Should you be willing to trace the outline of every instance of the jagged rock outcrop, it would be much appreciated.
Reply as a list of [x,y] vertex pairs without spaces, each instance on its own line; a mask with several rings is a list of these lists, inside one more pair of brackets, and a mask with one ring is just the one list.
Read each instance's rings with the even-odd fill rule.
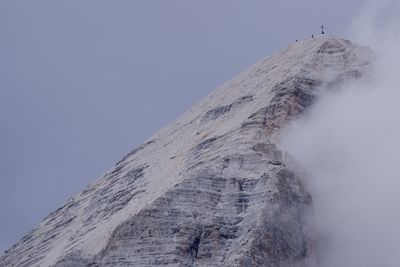
[[314,251],[315,239],[312,221],[312,198],[305,188],[303,179],[285,160],[282,152],[274,144],[282,127],[305,112],[323,90],[330,90],[335,85],[366,76],[369,72],[371,53],[369,49],[354,45],[348,41],[327,35],[298,42],[273,56],[256,64],[219,88],[177,120],[173,122],[156,134],[146,143],[125,156],[114,168],[48,216],[42,223],[6,252],[0,260],[0,266],[265,266],[313,266],[315,262]]

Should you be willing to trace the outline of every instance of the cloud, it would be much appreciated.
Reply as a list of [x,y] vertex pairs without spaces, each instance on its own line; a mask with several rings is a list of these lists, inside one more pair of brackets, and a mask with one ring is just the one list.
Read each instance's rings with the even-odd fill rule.
[[400,157],[400,75],[399,71],[400,53],[398,46],[400,39],[400,3],[393,1],[370,1],[364,6],[352,23],[350,30],[352,39],[356,42],[370,46],[378,53],[373,81],[369,83],[349,84],[321,97],[307,117],[290,126],[280,145],[298,160],[309,174],[309,186],[314,198],[316,224],[319,235],[319,257],[321,267],[338,267],[400,266],[400,204],[400,173],[399,169]]

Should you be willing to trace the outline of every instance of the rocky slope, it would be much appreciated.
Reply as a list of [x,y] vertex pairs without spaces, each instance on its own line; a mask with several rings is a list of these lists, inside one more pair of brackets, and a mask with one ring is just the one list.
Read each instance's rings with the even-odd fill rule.
[[152,266],[156,265],[175,266],[313,266],[315,262],[314,252],[315,240],[312,223],[312,198],[305,188],[303,178],[293,171],[282,153],[274,144],[283,126],[305,112],[316,99],[320,93],[338,84],[368,76],[372,54],[369,49],[355,45],[345,40],[326,35],[297,42],[273,56],[261,61],[220,87],[178,119],[157,133],[144,144],[127,155],[107,173],[47,217],[42,223],[6,252],[0,260],[0,266]]

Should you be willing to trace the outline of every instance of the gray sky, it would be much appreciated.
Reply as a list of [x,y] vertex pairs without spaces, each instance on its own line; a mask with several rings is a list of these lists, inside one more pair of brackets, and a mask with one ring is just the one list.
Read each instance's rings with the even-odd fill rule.
[[48,213],[103,173],[125,154],[221,84],[253,63],[299,39],[318,33],[320,24],[326,25],[329,33],[345,36],[347,26],[364,0],[329,0],[280,1],[254,0],[250,1],[220,0],[189,1],[185,0],[107,1],[101,0],[29,1],[1,0],[0,6],[0,250],[6,249],[39,223]]

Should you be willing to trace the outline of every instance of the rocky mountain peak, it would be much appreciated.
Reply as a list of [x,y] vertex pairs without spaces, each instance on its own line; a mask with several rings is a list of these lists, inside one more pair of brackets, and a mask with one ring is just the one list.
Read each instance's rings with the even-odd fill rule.
[[179,266],[310,266],[314,261],[314,232],[312,222],[312,199],[303,184],[302,177],[286,165],[284,153],[278,150],[274,142],[281,128],[290,121],[297,118],[315,102],[320,92],[340,83],[367,77],[370,73],[372,53],[369,49],[330,35],[324,35],[299,41],[272,56],[257,63],[221,86],[179,118],[162,129],[145,143],[125,156],[112,169],[52,213],[20,241],[7,251],[0,261],[0,266],[152,266],[156,265]]

